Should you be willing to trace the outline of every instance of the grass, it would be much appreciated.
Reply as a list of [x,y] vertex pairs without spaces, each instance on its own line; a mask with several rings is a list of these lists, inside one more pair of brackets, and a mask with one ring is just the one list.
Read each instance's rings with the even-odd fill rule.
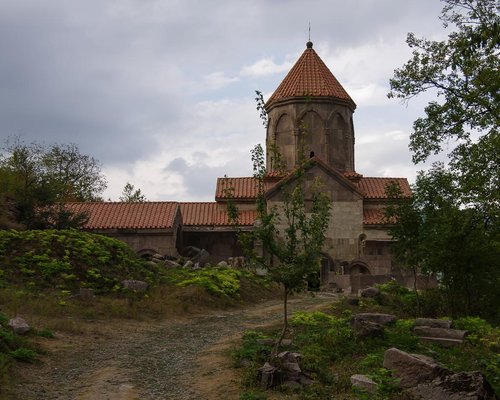
[[[286,398],[301,399],[401,399],[402,394],[397,387],[397,382],[383,366],[383,354],[389,347],[396,347],[407,352],[428,355],[454,372],[479,370],[484,374],[498,395],[500,391],[500,329],[477,317],[469,317],[454,320],[453,327],[460,329],[468,329],[471,333],[464,344],[457,348],[444,349],[436,345],[423,344],[412,333],[414,317],[410,306],[403,309],[400,305],[407,300],[381,296],[378,301],[362,299],[358,305],[353,305],[346,299],[333,304],[327,312],[297,312],[290,319],[293,340],[292,347],[284,349],[298,352],[302,355],[301,366],[314,380],[316,384],[303,388],[300,392],[293,394],[282,393]],[[249,331],[244,334],[241,346],[235,349],[232,354],[234,366],[241,369],[242,383],[248,393],[258,390],[257,371],[270,356],[271,346],[262,344],[264,338],[276,338],[279,330],[271,331],[265,330]],[[386,327],[384,338],[373,338],[357,339],[349,324],[351,316],[359,312],[380,312],[397,314],[399,318],[393,326]],[[350,377],[354,374],[366,374],[379,384],[377,393],[369,395],[351,388]],[[282,398],[276,395],[276,390],[266,391],[273,398]],[[401,293],[395,296],[407,295],[403,288]],[[397,288],[391,287],[390,290],[394,292]]]

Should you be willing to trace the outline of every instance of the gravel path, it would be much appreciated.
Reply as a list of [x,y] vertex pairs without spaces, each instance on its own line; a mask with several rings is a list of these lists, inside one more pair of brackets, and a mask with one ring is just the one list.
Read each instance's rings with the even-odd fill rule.
[[[150,324],[142,326],[126,325],[117,333],[104,338],[97,338],[85,345],[76,346],[50,353],[42,368],[38,365],[28,367],[29,381],[18,383],[14,398],[31,399],[77,400],[94,399],[117,400],[146,399],[207,400],[204,395],[194,391],[190,383],[194,378],[192,373],[195,368],[198,356],[217,343],[240,334],[247,328],[271,323],[281,319],[281,302],[273,301],[235,311],[214,312],[204,316],[198,316],[182,321],[163,321],[154,326]],[[313,309],[332,302],[332,296],[319,296],[313,297],[301,297],[290,300],[290,311],[302,309]]]

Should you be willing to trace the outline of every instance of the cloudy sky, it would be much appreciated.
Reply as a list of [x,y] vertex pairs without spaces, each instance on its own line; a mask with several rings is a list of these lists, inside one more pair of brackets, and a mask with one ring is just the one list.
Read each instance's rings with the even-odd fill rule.
[[109,184],[105,197],[116,201],[127,181],[140,188],[149,200],[213,201],[216,176],[243,176],[251,174],[250,150],[255,144],[264,142],[265,132],[255,108],[254,89],[262,91],[267,99],[305,49],[309,20],[314,48],[358,105],[354,117],[356,141],[356,170],[366,176],[407,176],[412,182],[419,167],[413,166],[407,146],[413,120],[421,114],[426,99],[418,99],[407,106],[386,98],[389,77],[411,56],[405,41],[407,32],[435,39],[443,38],[444,33],[438,17],[443,4],[438,0],[212,0],[0,0],[0,136],[3,140],[12,135],[19,135],[25,142],[76,143],[82,153],[91,155],[100,161]]

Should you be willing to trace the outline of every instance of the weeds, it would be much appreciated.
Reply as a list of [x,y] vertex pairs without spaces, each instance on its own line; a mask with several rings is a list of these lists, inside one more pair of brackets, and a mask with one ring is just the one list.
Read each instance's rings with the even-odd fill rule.
[[34,361],[36,358],[36,352],[30,349],[24,348],[22,347],[17,349],[10,352],[9,355],[13,358],[19,361],[24,362],[30,363]]

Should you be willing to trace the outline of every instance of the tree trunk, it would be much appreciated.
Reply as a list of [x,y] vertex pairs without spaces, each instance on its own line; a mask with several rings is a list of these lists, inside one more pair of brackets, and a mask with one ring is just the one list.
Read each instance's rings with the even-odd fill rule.
[[414,283],[414,289],[416,298],[417,308],[417,317],[421,316],[421,308],[420,299],[418,291],[417,282],[417,273],[418,269],[414,267],[413,270],[413,276],[414,280],[413,285]]
[[277,356],[282,341],[286,334],[288,330],[288,306],[287,302],[288,300],[289,290],[287,286],[285,284],[284,288],[283,307],[283,328],[279,337],[276,342],[272,352],[271,355],[271,359]]

